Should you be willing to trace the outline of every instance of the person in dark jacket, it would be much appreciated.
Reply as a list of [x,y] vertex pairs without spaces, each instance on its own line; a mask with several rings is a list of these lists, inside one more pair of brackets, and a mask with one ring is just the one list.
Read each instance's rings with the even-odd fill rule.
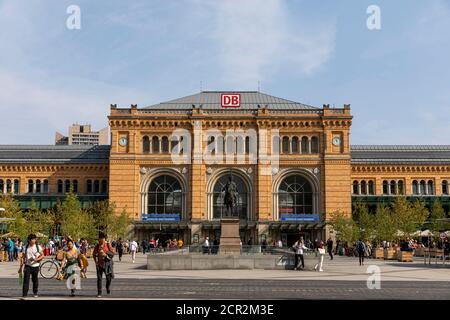
[[330,236],[326,243],[328,252],[331,260],[333,260],[333,251],[332,253],[333,246],[333,242]]
[[364,265],[364,257],[366,249],[366,247],[364,243],[361,239],[359,239],[356,245],[357,253],[358,251],[359,262],[360,266],[363,265]]

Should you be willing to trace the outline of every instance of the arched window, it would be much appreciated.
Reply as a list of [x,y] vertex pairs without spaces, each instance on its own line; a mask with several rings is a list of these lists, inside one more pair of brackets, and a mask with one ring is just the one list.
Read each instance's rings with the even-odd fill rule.
[[28,180],[28,185],[27,192],[29,193],[33,193],[34,189],[33,191],[33,180],[29,179],[31,180]]
[[152,139],[152,153],[159,153],[160,151],[159,139],[158,136],[153,136]]
[[88,179],[90,180],[87,180],[87,186],[86,190],[88,190],[85,192],[89,193],[92,193],[93,191],[93,189],[92,180]]
[[370,180],[368,183],[368,189],[369,195],[375,195],[375,188],[373,180]]
[[428,189],[427,192],[428,195],[434,195],[434,184],[432,180],[429,180],[427,184]]
[[293,137],[292,140],[292,149],[291,147],[292,153],[299,153],[299,141],[298,137]]
[[365,180],[362,180],[361,183],[361,194],[366,195],[367,193],[367,184]]
[[282,181],[278,190],[278,206],[280,218],[282,214],[313,214],[313,192],[311,184],[303,177],[299,175],[292,175],[287,177]]
[[70,180],[65,180],[65,188],[64,192],[67,193],[68,193],[72,190],[70,190],[71,185]]
[[0,194],[3,194],[4,192],[4,180],[2,179],[0,179]]
[[447,195],[449,194],[448,186],[448,182],[447,180],[443,180],[442,183],[442,194]]
[[416,180],[414,180],[412,184],[412,191],[413,195],[418,195],[419,193],[418,181]]
[[250,146],[251,140],[249,136],[246,136],[245,141],[245,154],[250,154]]
[[101,193],[103,194],[107,194],[108,190],[108,185],[107,180],[102,180],[101,185]]
[[235,145],[236,154],[243,155],[241,154],[245,154],[245,140],[243,136],[242,135],[238,135],[236,138],[236,147]]
[[[214,186],[213,193],[213,218],[218,219],[227,215],[227,209],[225,205],[225,186],[229,183],[230,179],[230,174],[224,174],[217,180]],[[234,212],[232,212],[232,215],[237,216],[241,219],[248,219],[248,192],[247,187],[243,179],[239,175],[232,174],[232,181],[236,186],[237,194],[236,205],[234,208]]]
[[175,154],[179,154],[179,141],[177,136],[171,136],[171,143],[170,152]]
[[148,136],[144,136],[143,139],[143,153],[149,153],[150,151],[150,140]]
[[216,151],[215,136],[208,136],[207,139],[207,149],[211,155],[215,155]]
[[404,184],[402,180],[399,180],[398,183],[398,194],[400,195],[404,195]]
[[392,195],[396,195],[397,193],[397,185],[395,180],[391,180],[390,185],[390,194]]
[[12,193],[12,182],[9,178],[6,182],[6,192],[8,193]]
[[63,193],[63,182],[62,180],[58,180],[57,183],[57,189],[58,191],[56,192],[60,193]]
[[319,153],[319,141],[318,137],[314,136],[311,139],[311,153],[315,154]]
[[182,190],[181,185],[177,179],[171,176],[167,175],[162,175],[153,179],[149,186],[148,193],[148,201],[147,206],[148,210],[147,214],[178,214],[182,215]]
[[384,195],[388,195],[389,193],[389,184],[387,180],[384,180],[383,183],[383,193]]
[[305,135],[303,138],[302,136],[301,143],[301,153],[304,154],[310,153],[309,146],[309,142],[307,137]]
[[359,193],[359,184],[357,180],[353,181],[353,193],[354,195],[358,195]]
[[[15,180],[14,181],[14,194],[19,194],[20,192],[20,183],[18,179],[17,179]],[[0,193],[2,192],[2,188],[0,186]]]
[[276,154],[279,155],[281,150],[280,148],[281,146],[281,141],[279,136],[274,136],[272,137],[272,141],[271,150],[272,154]]
[[94,193],[100,193],[100,184],[99,180],[95,180],[94,183]]
[[37,179],[39,180],[36,180],[36,193],[41,193],[42,189],[41,188],[41,180]]
[[282,142],[282,153],[287,154],[289,153],[289,137],[283,137]]
[[235,138],[232,136],[228,136],[226,137],[225,138],[225,146],[224,144],[225,150],[224,148],[224,153],[228,155],[234,155],[236,152],[236,148],[235,150],[236,145]]
[[49,193],[49,184],[48,180],[44,180],[43,183],[43,193]]
[[74,193],[78,193],[78,180],[73,180],[73,191]]
[[426,182],[423,180],[421,180],[420,183],[419,193],[420,195],[424,195],[426,190]]
[[168,137],[164,136],[163,138],[162,136],[162,152],[165,153],[169,153],[169,142]]

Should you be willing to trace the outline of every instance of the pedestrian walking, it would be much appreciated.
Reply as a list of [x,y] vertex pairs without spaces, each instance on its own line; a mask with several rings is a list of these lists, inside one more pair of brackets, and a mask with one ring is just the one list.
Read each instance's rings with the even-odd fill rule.
[[298,241],[294,244],[293,248],[295,251],[295,257],[294,270],[298,270],[299,268],[299,262],[301,262],[301,270],[303,270],[305,266],[304,263],[304,250],[307,250],[307,248],[304,243],[303,238],[304,237],[300,237]]
[[96,265],[97,273],[97,285],[98,293],[97,297],[101,299],[102,293],[102,280],[103,274],[105,274],[106,280],[106,288],[108,296],[111,292],[110,288],[113,277],[113,258],[115,251],[112,247],[110,243],[106,241],[106,235],[103,233],[99,233],[99,243],[95,247],[93,251],[93,258]]
[[33,283],[33,291],[34,297],[38,297],[38,277],[40,261],[44,258],[43,250],[41,246],[36,243],[37,238],[35,234],[30,234],[27,239],[28,241],[21,259],[18,273],[20,274],[24,273],[23,277],[23,281],[22,296],[27,297],[29,289],[30,279],[30,275]]
[[318,263],[315,265],[314,270],[321,272],[323,272],[323,261],[325,253],[325,250],[323,241],[320,241],[318,244]]
[[71,283],[72,285],[70,290],[71,292],[71,297],[75,296],[75,287],[76,281],[75,276],[81,271],[80,264],[80,260],[81,256],[79,251],[75,245],[73,240],[69,237],[67,240],[67,250],[64,254],[64,256],[59,269],[59,272],[62,272],[64,275],[64,279],[68,279],[71,278]]
[[117,244],[117,250],[119,257],[119,261],[123,260],[122,259],[123,254],[124,250],[124,244],[122,239],[120,237]]
[[132,257],[132,263],[135,263],[136,252],[138,248],[138,245],[136,241],[134,239],[130,244],[130,249]]
[[8,244],[9,254],[9,262],[14,262],[14,249],[15,245],[13,240],[10,238],[8,238],[9,246]]
[[333,241],[330,236],[329,239],[327,241],[326,246],[327,244],[327,249],[331,260],[333,260],[333,254],[332,250],[333,248]]
[[210,250],[209,237],[206,237],[202,247],[203,247],[203,254],[210,254]]
[[360,267],[362,265],[364,265],[364,257],[366,249],[366,247],[364,243],[360,238],[356,245],[357,252],[358,254]]

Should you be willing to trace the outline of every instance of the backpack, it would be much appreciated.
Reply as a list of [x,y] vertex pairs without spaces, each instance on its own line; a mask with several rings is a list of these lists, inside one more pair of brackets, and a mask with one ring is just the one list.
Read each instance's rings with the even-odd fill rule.
[[360,241],[361,242],[358,242],[357,248],[358,252],[363,252],[365,251],[365,247],[364,243]]

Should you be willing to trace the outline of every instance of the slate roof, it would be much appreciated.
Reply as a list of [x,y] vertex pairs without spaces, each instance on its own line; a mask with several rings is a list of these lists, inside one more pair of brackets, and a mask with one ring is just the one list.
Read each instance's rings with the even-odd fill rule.
[[0,145],[0,163],[81,163],[104,164],[109,163],[110,145],[88,146],[44,145]]
[[258,109],[258,105],[264,108],[267,104],[268,109],[277,110],[320,110],[319,108],[304,104],[276,97],[256,91],[202,91],[202,92],[150,106],[142,108],[145,109],[191,110],[193,104],[198,108],[201,104],[203,109],[223,109],[221,105],[221,94],[226,93],[230,94],[237,93],[241,95],[240,109],[244,109],[251,110]]
[[359,164],[369,163],[374,164],[378,163],[411,164],[450,164],[450,145],[353,145],[350,147],[351,153],[352,163]]

